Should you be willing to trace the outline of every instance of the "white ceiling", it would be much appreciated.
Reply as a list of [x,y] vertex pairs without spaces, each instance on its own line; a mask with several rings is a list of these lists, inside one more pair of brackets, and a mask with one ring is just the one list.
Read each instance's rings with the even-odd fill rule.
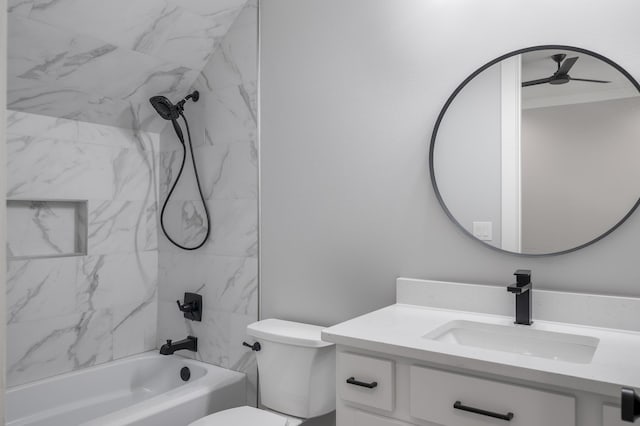
[[8,77],[8,109],[129,128],[142,128],[149,131],[159,131],[165,124],[155,113],[147,100],[158,93],[176,101],[186,94],[245,4],[247,0],[9,0]]

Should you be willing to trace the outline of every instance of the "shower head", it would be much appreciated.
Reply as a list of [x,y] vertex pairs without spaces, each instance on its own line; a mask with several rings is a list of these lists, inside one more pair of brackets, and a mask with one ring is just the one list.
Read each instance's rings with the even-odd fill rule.
[[151,104],[163,119],[171,121],[174,129],[181,143],[184,145],[184,136],[177,120],[182,114],[184,109],[184,105],[187,100],[191,99],[195,102],[197,102],[199,98],[199,91],[194,91],[176,104],[177,105],[172,104],[166,97],[160,95],[151,97],[149,100]]
[[182,100],[175,105],[164,96],[152,96],[149,101],[161,117],[166,120],[177,120],[184,108],[184,105],[187,100],[191,99],[195,102],[197,102],[199,98],[199,91],[195,91],[188,95]]
[[150,102],[151,104],[162,118],[166,120],[176,120],[179,116],[179,112],[177,106],[172,104],[166,97],[162,96],[155,96],[150,98]]

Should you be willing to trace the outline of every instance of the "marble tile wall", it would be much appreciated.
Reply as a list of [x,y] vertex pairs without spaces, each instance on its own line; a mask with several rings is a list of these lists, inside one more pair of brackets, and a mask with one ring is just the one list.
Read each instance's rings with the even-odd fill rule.
[[241,0],[8,0],[8,107],[13,110],[130,128],[159,132],[165,124],[148,105],[148,97],[159,94],[178,99],[186,94],[247,1]]
[[86,202],[78,201],[20,201],[12,200],[7,203],[7,222],[12,225],[7,230],[7,256],[10,260],[22,258],[66,256],[86,254],[86,246],[87,228],[86,223],[87,207]]
[[[156,348],[158,251],[156,210],[157,206],[157,171],[159,135],[100,125],[9,110],[7,136],[8,172],[7,199],[87,200],[86,213],[87,256],[8,260],[7,305],[7,380],[9,387]],[[44,215],[32,225],[40,228],[42,235],[58,235],[55,222]],[[9,217],[8,228],[18,219]],[[17,225],[26,226],[24,220]]]
[[[245,333],[246,325],[257,320],[258,306],[257,211],[258,171],[256,106],[257,87],[257,1],[249,1],[193,85],[202,94],[199,103],[188,103],[186,112],[191,128],[197,164],[206,201],[212,220],[211,236],[205,246],[194,252],[182,251],[174,246],[159,232],[159,281],[158,332],[159,344],[166,339],[181,339],[192,333],[199,338],[198,354],[183,354],[211,363],[247,373],[249,380],[247,399],[249,404],[256,405],[256,369],[255,358],[250,350],[242,346],[242,341],[249,339]],[[179,242],[191,245],[202,240],[206,225],[191,166],[188,161],[183,179],[177,187],[167,208],[165,223],[171,236]],[[178,171],[182,150],[170,125],[161,135],[159,193],[162,202]],[[186,321],[175,305],[175,301],[181,298],[186,290],[203,294],[204,313],[202,323]]]

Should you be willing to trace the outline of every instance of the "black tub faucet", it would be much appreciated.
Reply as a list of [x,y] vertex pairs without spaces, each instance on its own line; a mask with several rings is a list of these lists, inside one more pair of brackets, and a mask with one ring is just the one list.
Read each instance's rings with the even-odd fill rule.
[[170,355],[179,350],[187,350],[197,352],[197,338],[193,336],[188,336],[186,339],[175,342],[171,340],[167,340],[166,344],[162,345],[160,349],[160,354],[165,355]]
[[516,283],[507,286],[508,292],[516,294],[516,317],[515,324],[530,325],[532,324],[531,316],[532,308],[532,295],[531,270],[525,270],[521,269],[516,271],[514,274],[516,277]]

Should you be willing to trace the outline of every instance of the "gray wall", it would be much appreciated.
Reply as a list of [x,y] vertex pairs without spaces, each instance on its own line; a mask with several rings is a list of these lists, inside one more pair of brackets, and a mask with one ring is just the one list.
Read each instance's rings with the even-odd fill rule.
[[502,254],[468,238],[450,222],[437,203],[429,182],[427,163],[428,142],[437,114],[453,89],[478,66],[506,52],[527,46],[560,43],[588,48],[609,57],[640,78],[640,55],[636,42],[640,37],[636,18],[640,13],[640,3],[635,0],[616,0],[595,6],[576,0],[559,3],[554,1],[470,0],[446,1],[404,0],[264,0],[261,9],[261,269],[262,315],[329,325],[394,302],[394,279],[402,276],[506,285],[511,282],[516,268],[531,268],[537,288],[640,296],[640,280],[636,275],[640,249],[640,214],[635,215],[609,238],[578,252],[557,257],[535,258]]
[[561,251],[581,245],[604,233],[625,216],[640,196],[640,103],[640,97],[530,109],[522,111],[522,248],[526,253],[545,253]]

